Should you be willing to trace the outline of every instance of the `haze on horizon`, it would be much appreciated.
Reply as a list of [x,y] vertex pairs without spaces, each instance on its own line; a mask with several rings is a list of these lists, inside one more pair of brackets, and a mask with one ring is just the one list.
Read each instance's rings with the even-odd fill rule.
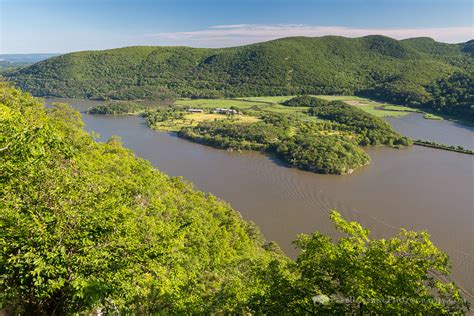
[[145,0],[130,1],[92,0],[0,0],[0,54],[35,53],[63,53],[82,50],[94,50],[139,45],[168,46],[180,45],[198,47],[229,47],[292,36],[304,36],[313,37],[329,35],[352,37],[379,34],[399,39],[415,37],[430,37],[440,42],[456,43],[468,41],[474,37],[473,16],[473,2],[469,0],[319,0],[315,1],[307,0],[246,0],[235,2],[208,0],[195,1],[189,0],[161,0],[157,1]]

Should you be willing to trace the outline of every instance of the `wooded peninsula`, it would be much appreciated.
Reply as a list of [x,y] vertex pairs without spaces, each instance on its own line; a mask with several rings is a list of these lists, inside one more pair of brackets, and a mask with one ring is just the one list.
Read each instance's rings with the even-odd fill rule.
[[369,163],[370,158],[360,146],[373,146],[384,145],[398,148],[411,145],[412,141],[396,133],[388,123],[362,110],[341,101],[329,101],[311,96],[299,96],[290,98],[281,104],[284,111],[287,106],[288,111],[274,112],[275,106],[261,108],[253,106],[245,108],[246,102],[238,102],[230,108],[209,108],[180,106],[152,108],[119,101],[106,103],[89,109],[87,113],[120,114],[141,113],[146,119],[149,126],[157,130],[172,130],[177,132],[179,136],[207,145],[230,150],[254,150],[267,152],[275,155],[290,166],[319,173],[347,174]]

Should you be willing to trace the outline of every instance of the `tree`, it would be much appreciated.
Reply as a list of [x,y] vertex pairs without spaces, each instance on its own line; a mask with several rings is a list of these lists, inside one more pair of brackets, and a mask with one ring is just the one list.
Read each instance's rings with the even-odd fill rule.
[[[338,313],[381,314],[462,314],[469,310],[469,303],[462,298],[455,284],[442,282],[437,276],[450,274],[450,266],[448,256],[434,245],[426,232],[415,232],[402,229],[398,235],[389,239],[371,239],[369,231],[356,222],[349,222],[343,219],[339,213],[332,211],[330,218],[338,230],[346,235],[335,242],[328,237],[318,233],[301,236],[294,242],[301,251],[294,268],[299,277],[291,286],[292,295],[284,305],[298,307],[301,312],[310,311]],[[326,304],[315,304],[312,299],[319,295],[330,297]]]
[[87,314],[97,310],[125,313],[149,314],[153,313],[178,314],[244,313],[248,299],[262,290],[254,270],[262,269],[275,257],[287,260],[284,256],[263,248],[264,241],[257,228],[244,220],[229,206],[211,195],[200,192],[178,178],[170,178],[122,146],[118,138],[112,138],[106,143],[97,143],[83,130],[80,114],[66,106],[58,104],[48,108],[39,100],[0,82],[0,309],[7,309],[14,314],[43,314],[47,315],[81,313]]

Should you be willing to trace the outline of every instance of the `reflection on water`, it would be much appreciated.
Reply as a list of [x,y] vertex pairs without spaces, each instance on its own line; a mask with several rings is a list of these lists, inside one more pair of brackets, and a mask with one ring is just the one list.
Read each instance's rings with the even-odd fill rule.
[[[416,230],[425,229],[430,233],[435,244],[448,253],[453,263],[453,273],[450,278],[458,283],[472,300],[474,283],[474,259],[473,156],[417,146],[400,150],[385,148],[367,149],[373,163],[348,176],[320,175],[281,166],[270,157],[252,152],[238,153],[215,149],[187,141],[168,133],[158,133],[147,128],[141,118],[132,116],[112,117],[83,115],[88,128],[101,134],[100,140],[104,140],[113,135],[121,136],[125,146],[133,150],[137,155],[150,161],[161,170],[172,176],[182,176],[204,191],[210,192],[228,202],[247,219],[256,222],[268,239],[277,241],[288,254],[293,256],[297,253],[290,242],[300,233],[308,233],[317,230],[334,236],[334,230],[328,219],[328,211],[336,208],[345,218],[358,221],[370,229],[375,237],[388,237],[398,232],[400,227]],[[70,99],[71,104],[79,110],[84,110],[94,102]]]
[[457,146],[463,146],[464,148],[474,150],[474,127],[462,125],[451,121],[445,120],[440,121],[424,119],[422,114],[418,113],[414,113],[400,117],[390,117],[386,119],[394,128],[399,133],[414,139],[419,139],[438,142],[438,143]]

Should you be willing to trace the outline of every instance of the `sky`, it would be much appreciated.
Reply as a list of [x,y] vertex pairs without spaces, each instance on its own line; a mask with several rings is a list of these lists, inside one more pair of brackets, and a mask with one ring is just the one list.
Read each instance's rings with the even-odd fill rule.
[[95,50],[137,45],[183,45],[197,47],[224,47],[241,45],[290,36],[315,36],[334,35],[357,37],[372,34],[380,34],[399,39],[423,36],[431,37],[439,41],[452,43],[463,42],[474,38],[474,0],[468,0],[186,0],[0,0],[0,54],[23,53],[61,53],[84,50]]

